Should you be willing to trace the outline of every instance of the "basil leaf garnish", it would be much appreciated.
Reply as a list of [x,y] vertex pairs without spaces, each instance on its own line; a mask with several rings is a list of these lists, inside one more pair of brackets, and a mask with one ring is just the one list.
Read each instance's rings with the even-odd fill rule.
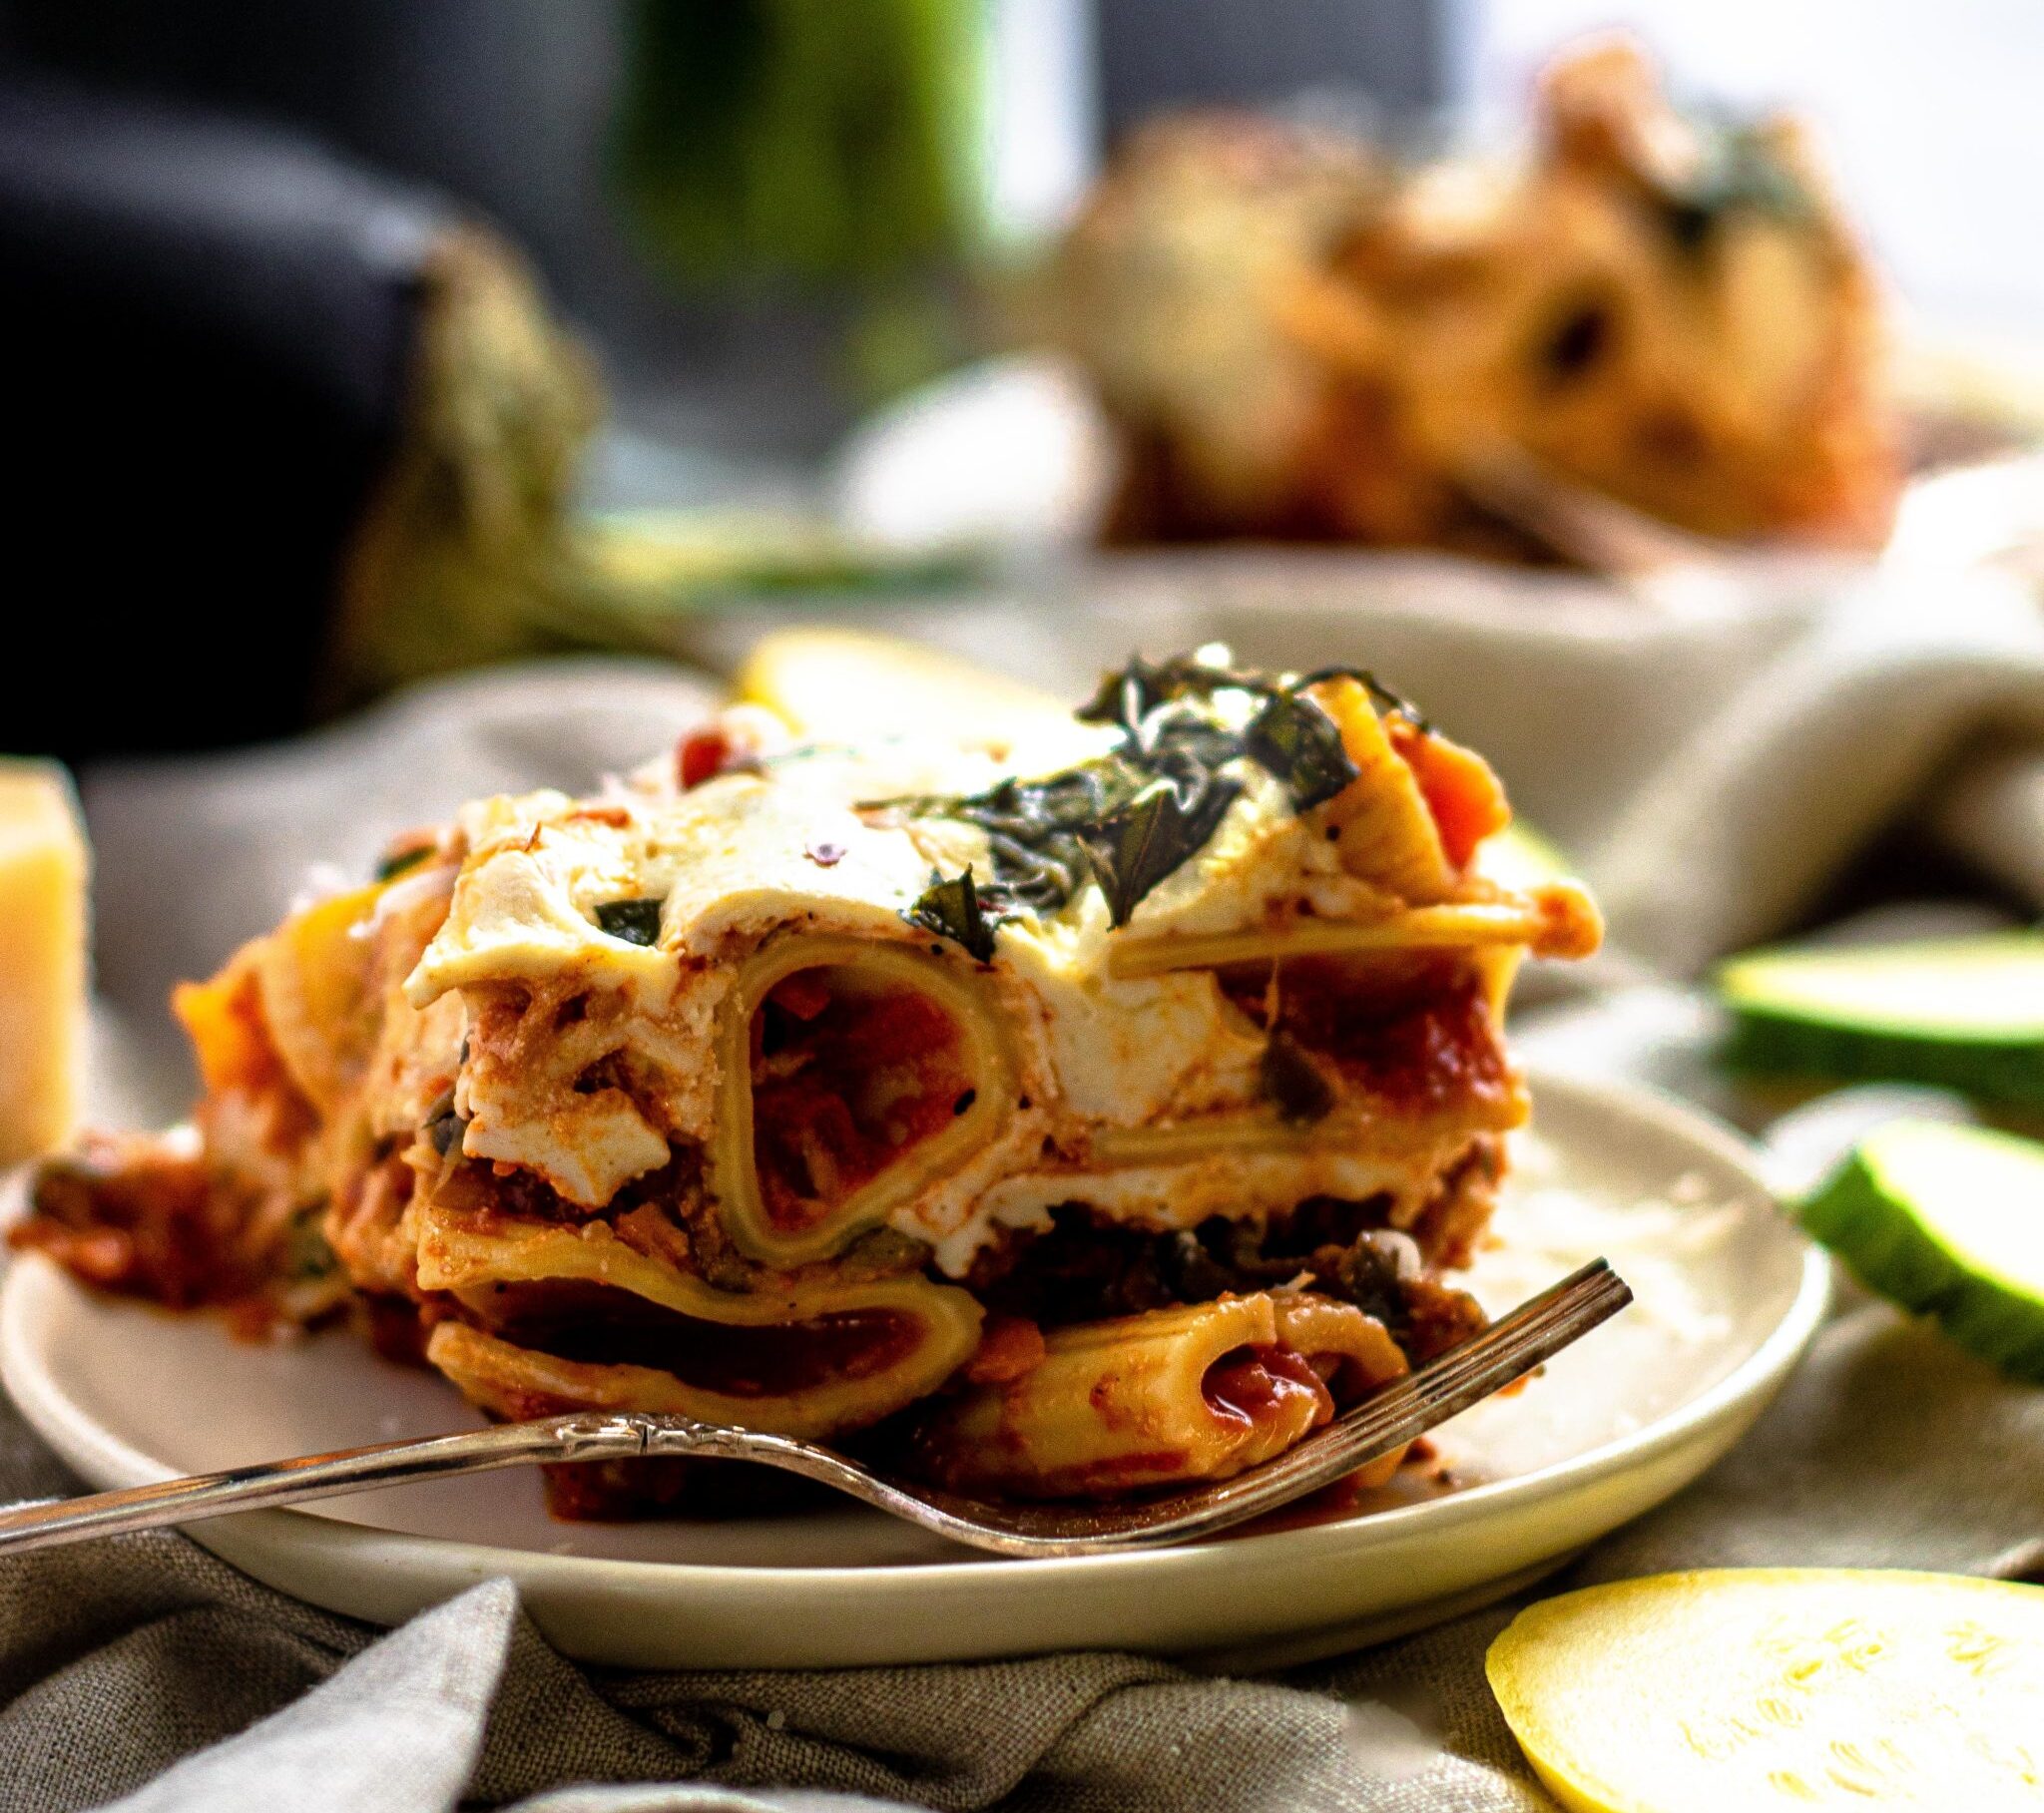
[[1348,679],[1362,685],[1380,711],[1395,711],[1425,728],[1425,721],[1414,707],[1368,670],[1339,664],[1322,667],[1285,683],[1254,670],[1214,667],[1183,656],[1156,664],[1134,656],[1123,669],[1105,676],[1095,695],[1073,713],[1080,721],[1116,724],[1133,736],[1144,721],[1161,706],[1188,699],[1205,700],[1227,688],[1267,697],[1298,693],[1331,679]]
[[[423,1123],[422,1131],[436,1151],[443,1157],[460,1145],[469,1122],[455,1112],[453,1092],[449,1090],[443,1093],[428,1110]],[[465,1048],[462,1062],[466,1062]]]
[[1430,732],[1433,726],[1410,701],[1385,684],[1369,670],[1340,665],[1330,665],[1300,676],[1282,690],[1297,694],[1329,680],[1346,679],[1362,686],[1380,713],[1396,714],[1405,718],[1417,729]]
[[286,1282],[296,1284],[310,1283],[332,1276],[339,1269],[339,1262],[323,1233],[324,1203],[299,1212],[287,1226],[283,1240],[283,1274]]
[[[1240,758],[1257,761],[1285,787],[1295,811],[1306,811],[1332,797],[1357,776],[1333,719],[1305,690],[1326,679],[1347,678],[1366,687],[1378,710],[1399,712],[1425,730],[1418,713],[1365,670],[1330,667],[1289,681],[1182,657],[1156,664],[1137,657],[1107,677],[1076,717],[1118,727],[1121,738],[1108,753],[1046,777],[1006,780],[976,796],[915,796],[862,803],[860,810],[899,810],[974,824],[987,837],[992,874],[982,886],[974,879],[974,905],[995,924],[1026,912],[1045,917],[1059,911],[1090,879],[1100,882],[1116,928],[1125,925],[1142,899],[1204,846],[1244,787],[1221,770]],[[1217,691],[1242,690],[1263,701],[1246,730],[1238,731],[1212,714],[1211,702]],[[948,921],[930,928],[953,937]]]
[[948,881],[932,870],[931,884],[903,914],[905,920],[960,945],[979,962],[990,962],[994,951],[994,926],[985,915],[971,866],[959,876]]
[[1206,699],[1226,684],[1257,684],[1257,677],[1205,666],[1184,656],[1154,664],[1134,655],[1121,671],[1105,674],[1095,695],[1073,712],[1080,721],[1119,725],[1131,737],[1162,706],[1189,697]]
[[1357,777],[1359,770],[1347,753],[1337,724],[1313,698],[1295,691],[1274,694],[1249,726],[1245,738],[1246,751],[1284,783],[1296,809],[1302,812],[1327,801]]
[[656,946],[661,928],[662,899],[658,897],[641,897],[602,903],[595,908],[594,915],[598,927],[607,935],[628,943],[647,947]]
[[1202,848],[1242,789],[1238,781],[1209,775],[1188,802],[1172,779],[1161,776],[1119,811],[1082,833],[1082,839],[1109,906],[1111,922],[1117,929],[1127,924],[1139,902]]

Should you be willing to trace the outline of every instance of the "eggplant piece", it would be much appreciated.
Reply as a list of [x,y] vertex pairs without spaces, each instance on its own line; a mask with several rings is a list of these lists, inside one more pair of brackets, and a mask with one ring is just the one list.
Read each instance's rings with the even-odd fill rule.
[[552,323],[515,252],[441,196],[365,170],[289,132],[38,81],[0,82],[0,314],[12,349],[16,598],[22,650],[0,733],[0,746],[64,756],[214,746],[279,734],[397,680],[533,647],[577,453],[597,414],[597,387],[586,355]]

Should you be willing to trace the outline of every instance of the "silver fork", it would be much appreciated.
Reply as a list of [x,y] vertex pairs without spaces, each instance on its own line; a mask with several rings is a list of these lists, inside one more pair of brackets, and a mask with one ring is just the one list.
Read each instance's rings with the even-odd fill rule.
[[680,1457],[745,1460],[799,1474],[955,1542],[1012,1557],[1066,1557],[1158,1547],[1210,1536],[1296,1500],[1397,1448],[1521,1377],[1631,1302],[1631,1289],[1599,1258],[1425,1366],[1389,1384],[1281,1456],[1232,1479],[1164,1497],[1084,1505],[979,1502],[909,1484],[815,1444],[669,1415],[578,1413],[438,1437],[386,1443],[16,1508],[0,1514],[0,1554],[518,1465]]

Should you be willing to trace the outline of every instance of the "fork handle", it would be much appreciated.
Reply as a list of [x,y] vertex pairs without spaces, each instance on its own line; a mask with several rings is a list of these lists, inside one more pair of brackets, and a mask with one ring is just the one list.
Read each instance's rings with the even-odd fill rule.
[[572,1414],[436,1437],[390,1442],[60,1500],[36,1502],[0,1511],[0,1555],[201,1520],[225,1513],[283,1506],[385,1486],[478,1473],[517,1465],[633,1458],[645,1453],[648,1431],[642,1419],[619,1415]]

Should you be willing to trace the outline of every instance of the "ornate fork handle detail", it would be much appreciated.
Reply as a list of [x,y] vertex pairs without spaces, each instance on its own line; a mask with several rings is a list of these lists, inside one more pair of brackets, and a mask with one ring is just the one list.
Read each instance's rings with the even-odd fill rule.
[[657,1420],[638,1416],[573,1414],[432,1438],[395,1441],[105,1492],[75,1499],[38,1502],[0,1512],[0,1554],[16,1553],[92,1537],[116,1535],[239,1511],[276,1507],[379,1488],[527,1464],[635,1458],[644,1454]]

